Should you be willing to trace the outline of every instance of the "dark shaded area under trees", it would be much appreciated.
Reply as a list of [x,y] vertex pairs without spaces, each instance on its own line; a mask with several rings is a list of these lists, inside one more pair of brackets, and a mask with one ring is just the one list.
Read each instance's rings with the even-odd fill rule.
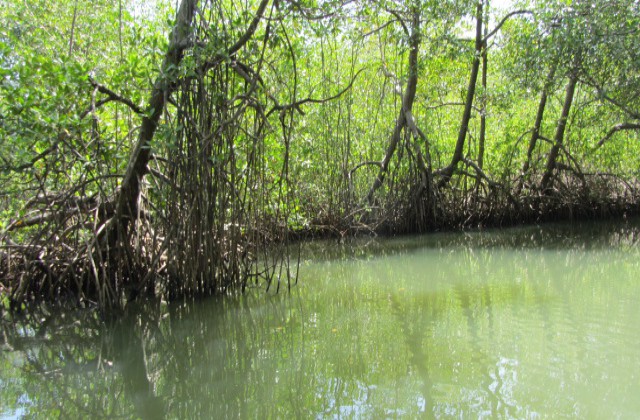
[[277,290],[296,281],[296,259],[291,240],[313,236],[416,232],[566,219],[622,216],[637,213],[640,197],[638,170],[640,163],[640,4],[630,0],[581,2],[533,1],[514,10],[494,10],[490,1],[328,1],[260,0],[241,5],[228,1],[182,0],[174,12],[168,4],[144,16],[144,7],[103,0],[89,8],[83,1],[53,2],[41,0],[29,5],[14,5],[1,12],[4,28],[0,36],[0,200],[2,204],[0,244],[0,293],[6,307],[19,308],[29,300],[68,300],[110,309],[148,294],[170,299],[203,296],[260,285]]

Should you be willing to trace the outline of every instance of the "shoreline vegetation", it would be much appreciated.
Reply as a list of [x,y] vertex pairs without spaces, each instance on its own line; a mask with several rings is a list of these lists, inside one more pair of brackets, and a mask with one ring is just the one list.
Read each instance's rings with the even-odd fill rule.
[[530,1],[508,11],[492,10],[490,0],[458,1],[253,1],[245,2],[180,0],[175,11],[170,1],[130,7],[110,0],[100,0],[90,8],[77,2],[41,0],[7,7],[0,14],[0,144],[0,294],[4,309],[18,311],[30,302],[66,302],[117,312],[130,302],[154,296],[168,301],[227,293],[255,285],[278,291],[297,282],[296,241],[316,237],[417,233],[559,221],[632,217],[640,212],[640,4],[631,0],[582,2]]

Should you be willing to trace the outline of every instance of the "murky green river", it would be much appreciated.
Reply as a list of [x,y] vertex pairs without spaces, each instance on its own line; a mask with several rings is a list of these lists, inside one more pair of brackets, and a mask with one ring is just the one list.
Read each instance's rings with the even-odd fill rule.
[[639,418],[640,407],[640,224],[555,225],[470,233],[442,234],[396,239],[363,239],[344,244],[325,242],[304,245],[299,284],[288,293],[269,294],[253,289],[243,296],[171,306],[151,305],[106,325],[84,313],[44,314],[3,323],[0,381],[0,417],[73,418],[397,418]]

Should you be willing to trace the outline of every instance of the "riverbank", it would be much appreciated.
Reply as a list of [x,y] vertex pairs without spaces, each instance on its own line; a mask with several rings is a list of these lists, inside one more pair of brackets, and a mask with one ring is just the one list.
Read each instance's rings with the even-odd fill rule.
[[[340,240],[360,236],[391,236],[444,231],[457,231],[496,228],[564,221],[569,222],[596,220],[627,220],[640,214],[640,201],[635,191],[629,188],[624,195],[604,197],[604,189],[600,195],[548,196],[524,197],[517,201],[510,195],[484,197],[474,195],[459,201],[453,195],[446,197],[437,209],[431,209],[431,220],[424,220],[426,213],[416,212],[416,202],[383,209],[369,209],[365,217],[352,217],[347,224],[344,218],[327,218],[300,228],[283,229],[266,226],[255,227],[253,235],[243,228],[236,229],[234,238],[235,252],[231,252],[232,248],[217,262],[224,270],[208,268],[201,273],[220,273],[233,268],[239,275],[239,281],[215,287],[210,286],[183,292],[178,272],[172,272],[161,243],[156,240],[155,258],[147,257],[119,274],[124,280],[119,286],[95,280],[100,276],[110,277],[103,267],[97,266],[98,257],[93,253],[79,253],[72,250],[48,248],[48,244],[33,242],[29,245],[20,245],[9,242],[0,256],[0,293],[5,310],[13,311],[25,308],[28,303],[45,302],[94,307],[102,311],[121,310],[130,301],[155,297],[168,301],[195,298],[244,290],[247,286],[260,284],[267,289],[279,290],[283,285],[288,288],[297,278],[296,247],[298,242],[312,239],[333,238]],[[100,297],[105,295],[117,297],[105,306]],[[153,246],[154,238],[148,237],[137,240]]]

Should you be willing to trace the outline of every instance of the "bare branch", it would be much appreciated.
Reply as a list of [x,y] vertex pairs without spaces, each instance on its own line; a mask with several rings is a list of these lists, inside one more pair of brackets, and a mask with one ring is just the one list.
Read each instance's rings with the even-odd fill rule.
[[262,0],[255,14],[254,18],[247,29],[243,36],[239,38],[237,42],[228,50],[228,55],[230,56],[234,54],[242,48],[251,38],[256,30],[259,23],[263,16],[265,10],[270,0]]
[[386,11],[394,16],[397,20],[401,24],[406,35],[409,39],[411,37],[411,33],[409,29],[400,15],[398,11],[391,9],[387,8]]
[[507,20],[516,15],[523,14],[533,14],[533,12],[528,10],[517,10],[507,14],[498,24],[495,28],[486,35],[484,37],[482,40],[483,44],[487,42],[490,38],[496,34],[506,22]]
[[299,107],[303,105],[309,103],[314,103],[318,104],[325,103],[338,98],[351,89],[358,75],[366,68],[362,68],[355,74],[349,84],[344,88],[340,91],[334,95],[326,98],[318,99],[311,98],[307,98],[291,103],[283,105],[280,105],[274,97],[270,95],[270,97],[276,104],[273,108],[269,110],[266,115],[268,116],[277,111],[282,111],[287,110],[293,108],[303,115],[305,114]]
[[472,168],[473,168],[479,177],[487,181],[487,182],[490,187],[502,189],[506,191],[506,188],[501,184],[493,180],[474,162],[467,158],[462,158],[461,161]]
[[379,161],[366,161],[357,165],[349,171],[348,175],[350,180],[354,172],[356,171],[362,167],[369,165],[378,166],[378,167],[382,167],[382,163]]
[[607,141],[616,133],[620,131],[627,130],[636,130],[640,129],[640,124],[632,123],[623,123],[615,126],[598,142],[594,148],[595,151],[602,146]]
[[59,217],[64,217],[68,214],[64,213],[60,213],[50,212],[41,215],[25,218],[18,219],[9,224],[5,229],[4,233],[12,231],[17,229],[36,225],[53,220]]
[[33,167],[37,162],[45,158],[50,154],[57,150],[59,143],[63,142],[66,138],[71,137],[67,130],[63,129],[59,133],[55,142],[48,148],[34,157],[28,162],[18,166],[10,166],[7,160],[3,158],[5,162],[5,166],[1,167],[0,166],[0,170],[5,171],[20,172]]
[[607,95],[603,88],[592,77],[585,73],[585,78],[581,81],[587,85],[593,87],[596,91],[600,99],[602,99],[620,109],[633,119],[640,120],[640,112],[632,110],[623,104]]
[[[96,82],[93,78],[89,77],[89,81],[94,88],[96,88],[99,92],[104,94],[108,96],[108,98],[100,100],[95,104],[95,108],[99,107],[107,103],[112,101],[116,101],[125,104],[137,114],[142,115],[144,111],[130,100],[116,93],[110,89]],[[85,110],[80,116],[81,119],[87,116],[94,108],[93,106],[92,108]]]
[[362,35],[363,38],[365,38],[382,30],[388,26],[396,22],[397,21],[397,17],[394,21],[393,19],[378,27],[369,31]]

